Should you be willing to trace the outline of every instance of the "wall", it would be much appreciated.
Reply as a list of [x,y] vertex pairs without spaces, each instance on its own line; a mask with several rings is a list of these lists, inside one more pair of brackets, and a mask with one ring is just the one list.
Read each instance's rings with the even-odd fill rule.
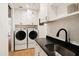
[[39,38],[46,38],[47,30],[47,24],[45,24],[41,26],[39,24],[38,26],[39,34]]
[[[61,21],[61,19],[50,23],[49,22],[47,26],[48,28],[48,32],[47,33],[49,36],[56,37],[56,35],[59,29],[64,28],[67,30],[69,35],[67,36],[71,38],[70,39],[71,43],[79,45],[79,15],[75,17],[74,16],[67,19],[62,19]],[[60,38],[62,38],[63,42],[65,40],[64,37],[63,33],[64,35],[64,32],[60,32]]]
[[4,56],[8,55],[8,4],[6,3],[0,3],[0,56]]
[[13,46],[14,44],[13,45],[14,37],[15,25],[22,25],[20,24],[25,25],[38,25],[38,20],[39,22],[38,17],[38,12],[33,10],[23,9],[12,9],[12,41],[11,39],[12,46],[11,44],[12,48],[11,46],[12,49],[11,49],[13,52]]
[[[17,24],[21,24],[22,23],[24,25],[30,25],[35,24],[33,25],[38,25],[39,34],[39,38],[45,38],[47,33],[46,25],[40,26],[39,25],[39,21],[38,16],[39,18],[39,13],[37,11],[31,10],[22,10],[14,9],[13,12],[13,31],[15,31],[15,25]],[[43,12],[42,16],[45,17],[46,16]],[[41,9],[41,11],[42,11],[42,10]],[[43,11],[44,11],[44,10],[43,9]],[[13,43],[13,40],[12,41]],[[13,46],[13,45],[12,44],[12,46]]]
[[[39,14],[38,15],[40,19],[41,22],[43,22],[47,19],[45,19],[47,16],[47,4],[45,3],[41,3],[40,6]],[[38,22],[38,24],[39,36],[39,38],[46,38],[47,30],[47,25],[45,24],[40,26]]]

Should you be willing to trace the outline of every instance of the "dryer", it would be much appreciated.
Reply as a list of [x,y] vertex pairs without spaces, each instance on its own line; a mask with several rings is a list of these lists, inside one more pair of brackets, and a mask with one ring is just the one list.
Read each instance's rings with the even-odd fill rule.
[[14,50],[20,50],[28,48],[27,47],[27,29],[21,28],[17,28],[15,32],[15,36],[14,43]]
[[36,39],[38,39],[38,32],[37,28],[28,28],[28,48],[32,48],[35,47],[35,43],[34,45]]
[[38,32],[37,28],[33,27],[29,27],[27,28],[16,28],[15,33],[14,37],[15,35],[14,43],[14,52],[16,50],[20,50],[30,48],[35,48],[35,40],[38,39]]

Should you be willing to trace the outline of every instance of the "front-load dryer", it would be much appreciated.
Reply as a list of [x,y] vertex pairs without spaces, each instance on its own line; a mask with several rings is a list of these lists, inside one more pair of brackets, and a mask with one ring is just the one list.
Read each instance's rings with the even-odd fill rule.
[[30,48],[34,47],[35,44],[35,40],[38,39],[38,30],[35,28],[28,28],[28,48]]
[[14,43],[14,50],[20,50],[28,48],[27,47],[27,29],[21,28],[22,29],[18,28],[17,28],[15,32],[15,36]]

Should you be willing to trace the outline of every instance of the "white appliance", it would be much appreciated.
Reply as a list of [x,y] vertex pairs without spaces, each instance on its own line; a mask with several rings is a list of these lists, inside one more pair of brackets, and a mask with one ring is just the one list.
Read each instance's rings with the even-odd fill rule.
[[14,52],[16,50],[20,50],[30,48],[35,48],[35,39],[39,38],[38,37],[38,32],[37,28],[33,27],[30,27],[26,28],[16,28],[15,33],[14,37],[15,35],[14,43]]
[[28,28],[28,48],[32,48],[36,46],[35,45],[34,42],[35,44],[35,39],[39,38],[38,37],[38,32],[37,28]]
[[16,28],[15,34],[14,45],[14,50],[19,50],[28,48],[27,47],[27,29],[21,28]]

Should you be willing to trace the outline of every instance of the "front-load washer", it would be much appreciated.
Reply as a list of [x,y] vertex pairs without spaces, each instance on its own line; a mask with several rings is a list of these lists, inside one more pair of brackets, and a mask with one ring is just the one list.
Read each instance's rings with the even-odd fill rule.
[[18,28],[15,30],[15,34],[14,45],[14,50],[20,50],[28,48],[27,47],[27,29],[22,28]]
[[35,40],[38,39],[38,30],[35,28],[28,28],[28,48],[31,48],[35,46]]
[[28,43],[33,43],[34,40],[38,38],[38,30],[35,28],[28,28]]

